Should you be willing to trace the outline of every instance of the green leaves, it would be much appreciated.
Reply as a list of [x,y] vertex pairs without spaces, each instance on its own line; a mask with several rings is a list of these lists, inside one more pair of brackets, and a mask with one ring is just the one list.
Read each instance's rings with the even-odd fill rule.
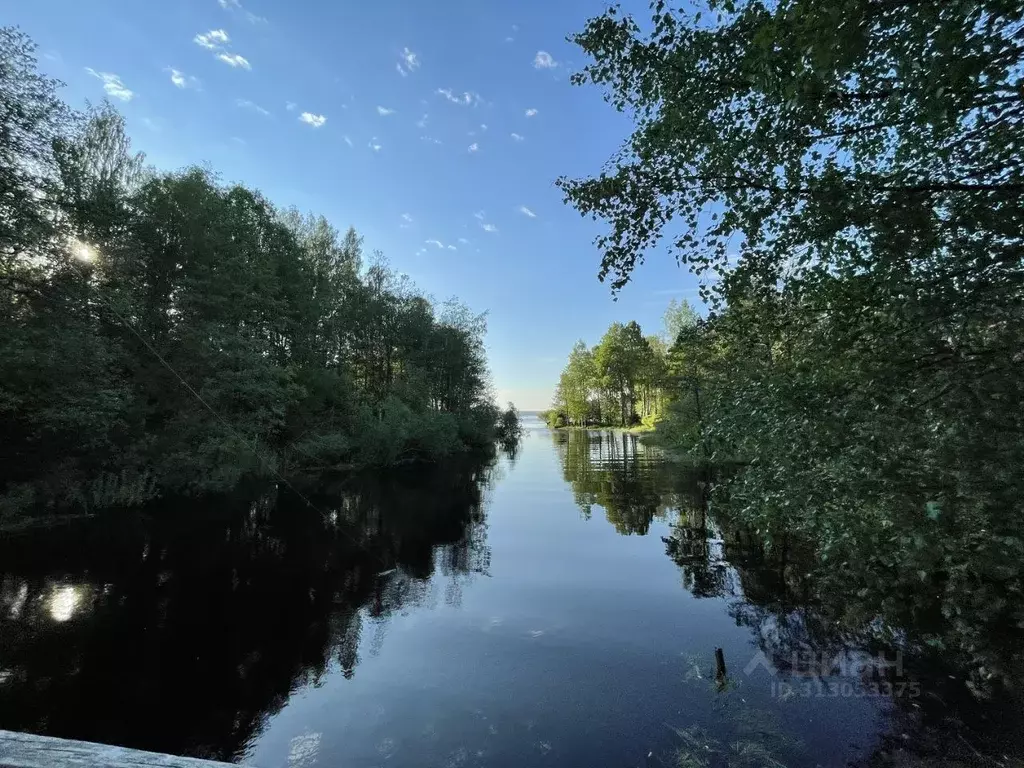
[[[1022,585],[1011,554],[1022,544],[1021,501],[1024,496],[1024,410],[1024,375],[1019,352],[1024,345],[1024,222],[1020,200],[1024,185],[1024,42],[1019,33],[1024,7],[1020,0],[932,3],[863,0],[721,0],[707,5],[720,13],[714,26],[655,5],[645,31],[611,14],[591,19],[575,40],[591,60],[579,81],[601,85],[612,104],[635,114],[635,131],[605,171],[591,178],[558,180],[568,203],[608,224],[598,241],[602,276],[616,292],[651,252],[663,248],[710,286],[701,294],[711,309],[706,320],[675,334],[668,358],[671,400],[659,430],[663,439],[706,459],[738,459],[744,467],[718,489],[720,503],[768,540],[783,532],[803,532],[829,562],[859,563],[856,575],[876,611],[881,606],[895,626],[942,614],[946,652],[993,675],[1017,668],[1022,638],[1016,631]],[[614,376],[613,358],[595,355],[601,372]],[[901,592],[902,609],[881,588]]]
[[[485,319],[454,300],[437,307],[378,257],[364,271],[361,240],[353,229],[341,236],[324,218],[277,211],[260,193],[239,185],[223,186],[209,170],[192,168],[176,173],[143,172],[143,156],[132,152],[123,118],[107,104],[76,120],[55,95],[57,84],[36,74],[33,47],[18,31],[0,28],[0,365],[4,386],[0,402],[0,429],[4,433],[0,495],[10,488],[17,504],[59,505],[103,498],[139,503],[160,490],[196,492],[229,490],[246,477],[275,477],[299,469],[433,459],[471,447],[492,450],[500,413],[490,400],[484,343]],[[113,492],[104,480],[101,494],[89,491],[103,477],[115,477],[130,493]],[[516,431],[507,414],[500,425],[507,436]],[[77,251],[89,253],[90,261],[72,261]],[[34,483],[41,493],[23,492]]]

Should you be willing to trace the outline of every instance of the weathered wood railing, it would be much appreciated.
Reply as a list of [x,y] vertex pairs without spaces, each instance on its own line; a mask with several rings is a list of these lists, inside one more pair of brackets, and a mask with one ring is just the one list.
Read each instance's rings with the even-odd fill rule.
[[148,752],[113,746],[0,730],[0,768],[239,768],[239,766],[225,763]]

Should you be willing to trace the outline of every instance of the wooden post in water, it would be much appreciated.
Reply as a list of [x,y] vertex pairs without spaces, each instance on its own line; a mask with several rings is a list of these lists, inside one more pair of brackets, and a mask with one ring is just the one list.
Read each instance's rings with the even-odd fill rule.
[[141,751],[120,747],[0,730],[0,768],[241,768],[233,764]]
[[727,672],[724,657],[724,651],[720,648],[716,648],[715,653],[716,671],[715,676],[716,684],[720,690],[724,688],[727,680]]

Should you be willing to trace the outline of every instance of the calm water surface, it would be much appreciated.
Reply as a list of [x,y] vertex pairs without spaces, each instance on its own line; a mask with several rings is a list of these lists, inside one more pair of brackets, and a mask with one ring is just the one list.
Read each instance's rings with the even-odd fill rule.
[[[766,765],[769,754],[786,766],[842,765],[871,756],[887,735],[899,738],[899,713],[918,704],[877,685],[902,680],[890,670],[856,667],[874,648],[831,648],[853,665],[812,679],[786,660],[792,650],[818,650],[800,640],[813,611],[786,593],[786,563],[772,563],[717,527],[704,506],[702,479],[620,432],[550,433],[534,418],[517,457],[502,457],[495,466],[425,470],[338,484],[312,499],[328,520],[282,493],[244,501],[242,514],[229,514],[232,503],[182,505],[119,521],[9,538],[3,542],[0,580],[0,727],[234,761],[270,768],[289,766],[636,766],[672,764],[677,751],[698,744],[709,754],[747,751],[727,764]],[[716,680],[715,648],[721,648],[728,670]]]

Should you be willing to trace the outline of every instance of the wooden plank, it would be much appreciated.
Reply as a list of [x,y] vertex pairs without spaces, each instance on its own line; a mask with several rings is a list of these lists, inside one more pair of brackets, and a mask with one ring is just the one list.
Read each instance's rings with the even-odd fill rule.
[[94,743],[0,730],[0,768],[240,768],[232,764],[168,755]]

